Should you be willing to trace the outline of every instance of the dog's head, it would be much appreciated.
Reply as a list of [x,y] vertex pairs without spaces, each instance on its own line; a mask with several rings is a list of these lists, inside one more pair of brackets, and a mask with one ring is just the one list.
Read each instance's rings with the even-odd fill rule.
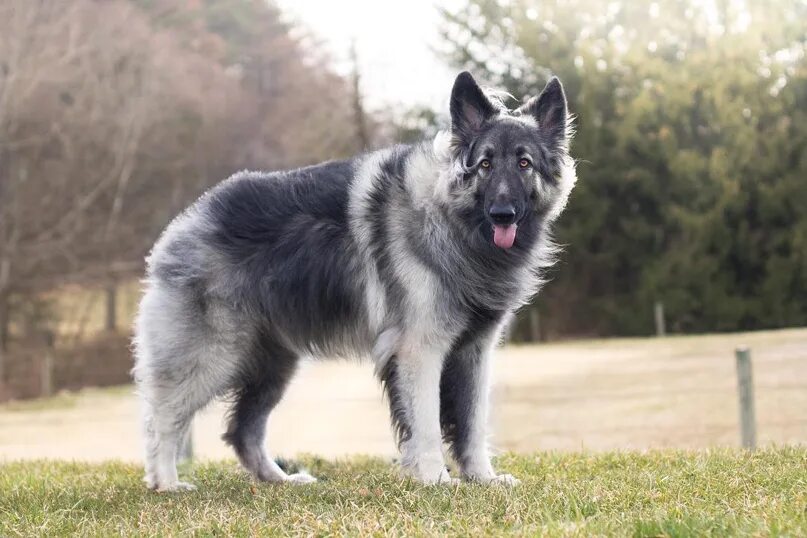
[[491,100],[467,71],[458,75],[453,87],[450,104],[451,120],[451,158],[454,172],[446,181],[446,193],[450,202],[467,217],[483,227],[482,234],[499,248],[507,249],[525,242],[527,235],[520,241],[520,231],[535,236],[523,227],[535,228],[539,223],[552,220],[562,211],[575,180],[574,166],[568,152],[571,129],[565,94],[557,77],[550,80],[540,95],[531,99],[512,112],[495,100]]

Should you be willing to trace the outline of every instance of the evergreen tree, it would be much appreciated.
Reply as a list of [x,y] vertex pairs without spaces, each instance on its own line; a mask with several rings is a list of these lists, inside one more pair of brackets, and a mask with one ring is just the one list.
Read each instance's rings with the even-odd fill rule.
[[544,325],[555,334],[646,334],[653,331],[652,303],[663,301],[671,330],[688,332],[739,330],[807,324],[807,117],[807,62],[805,58],[807,3],[776,0],[758,4],[667,0],[626,2],[522,0],[518,1],[470,0],[459,10],[442,12],[446,59],[459,68],[466,68],[520,98],[537,90],[551,73],[561,77],[578,120],[573,153],[579,160],[579,183],[558,229],[557,240],[567,246],[562,262],[540,300]]

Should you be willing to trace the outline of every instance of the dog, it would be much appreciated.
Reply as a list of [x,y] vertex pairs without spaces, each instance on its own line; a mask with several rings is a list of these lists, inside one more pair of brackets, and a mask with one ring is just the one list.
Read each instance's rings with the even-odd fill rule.
[[479,86],[468,71],[457,75],[450,98],[450,129],[423,143],[391,147],[352,158],[284,172],[240,172],[212,188],[169,224],[147,258],[146,288],[135,323],[133,373],[142,405],[145,443],[145,482],[159,492],[194,488],[177,479],[176,457],[193,415],[215,397],[232,396],[224,438],[257,481],[308,483],[316,480],[306,472],[286,474],[264,447],[267,419],[293,375],[301,357],[371,357],[389,402],[403,469],[416,480],[427,484],[456,482],[447,469],[442,448],[445,441],[463,480],[514,485],[518,479],[495,471],[489,455],[487,427],[492,354],[509,319],[542,287],[544,270],[556,257],[549,228],[563,210],[577,177],[569,152],[572,124],[561,82],[553,77],[539,95],[512,111]]

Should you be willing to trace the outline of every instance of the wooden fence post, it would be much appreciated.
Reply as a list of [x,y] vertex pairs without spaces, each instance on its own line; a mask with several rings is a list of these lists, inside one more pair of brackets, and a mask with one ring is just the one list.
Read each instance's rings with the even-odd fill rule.
[[116,330],[117,322],[117,287],[113,282],[107,285],[105,290],[106,302],[105,329],[111,332]]
[[656,336],[660,337],[664,337],[666,334],[666,326],[664,312],[664,307],[662,301],[656,301],[654,305],[654,313],[656,332]]
[[41,363],[40,382],[40,397],[47,397],[52,396],[54,392],[54,357],[55,335],[51,330],[45,330],[42,334],[42,340],[44,344],[43,351],[43,355]]
[[756,427],[754,403],[753,384],[750,350],[746,347],[741,347],[736,349],[736,363],[738,379],[738,384],[740,415],[741,435],[742,446],[750,451],[756,449]]
[[6,259],[0,259],[0,392],[5,381],[6,360],[5,355],[8,334],[10,310],[9,305],[9,298],[6,290],[10,271],[10,261]]
[[49,347],[44,353],[41,363],[40,382],[41,380],[40,389],[40,397],[50,397],[53,393],[53,356]]

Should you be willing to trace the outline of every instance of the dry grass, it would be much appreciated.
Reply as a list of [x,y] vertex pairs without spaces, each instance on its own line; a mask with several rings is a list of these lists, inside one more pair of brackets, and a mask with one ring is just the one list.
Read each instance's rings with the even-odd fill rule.
[[[502,450],[520,452],[543,450],[601,451],[619,449],[737,447],[739,439],[734,347],[742,342],[751,346],[753,355],[759,438],[761,445],[807,443],[807,329],[784,331],[655,339],[623,339],[571,342],[532,346],[511,346],[501,351],[496,363],[493,425],[495,446]],[[270,421],[270,445],[275,453],[287,456],[308,452],[331,458],[361,453],[391,457],[395,454],[385,405],[369,364],[330,362],[305,367]],[[0,408],[0,458],[72,458],[97,461],[111,459],[140,460],[139,412],[130,387],[111,390],[92,390],[73,396]],[[233,455],[220,439],[225,404],[214,404],[195,419],[195,450],[203,458],[219,459]]]
[[753,333],[671,337],[660,339],[618,339],[561,343],[543,347],[528,346],[511,348],[498,368],[496,420],[499,442],[509,450],[650,448],[659,447],[692,448],[736,445],[738,438],[738,403],[734,350],[739,345],[751,346],[759,435],[761,444],[807,443],[807,329],[796,329]]
[[304,487],[253,485],[233,463],[202,464],[184,470],[200,489],[194,493],[158,495],[145,489],[139,467],[117,463],[97,465],[38,461],[0,466],[0,536],[123,536],[134,535],[263,536],[286,535],[317,536],[409,536],[432,535],[471,536],[504,535],[547,536],[761,536],[803,536],[807,534],[807,451],[803,448],[779,448],[751,454],[727,450],[700,452],[658,451],[647,453],[542,453],[500,457],[499,467],[524,479],[521,485],[513,489],[472,485],[423,487],[399,477],[394,467],[382,460],[362,458],[331,462],[306,457],[303,463],[322,479],[319,483]]

